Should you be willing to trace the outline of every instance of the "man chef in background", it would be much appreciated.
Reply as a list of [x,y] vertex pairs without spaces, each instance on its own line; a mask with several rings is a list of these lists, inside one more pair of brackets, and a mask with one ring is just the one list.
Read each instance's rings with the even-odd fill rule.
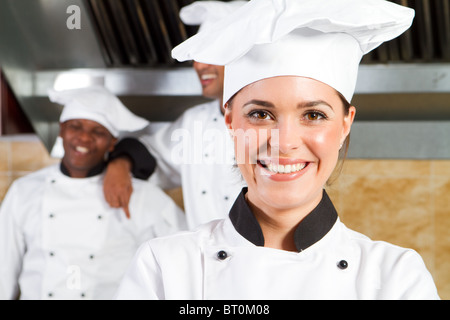
[[[141,141],[147,146],[149,151],[157,159],[158,169],[155,174],[159,175],[158,182],[163,189],[182,187],[184,206],[189,229],[193,228],[203,223],[227,216],[232,205],[242,189],[244,182],[234,165],[234,146],[224,122],[222,101],[224,72],[224,67],[194,62],[194,67],[201,83],[203,96],[214,100],[204,104],[196,106],[187,110],[173,123],[166,125],[154,134],[142,136]],[[206,29],[216,22],[244,5],[248,1],[233,1],[229,2],[213,1],[198,1],[181,9],[180,17],[185,24],[192,25],[201,25],[200,29]],[[125,185],[129,175],[124,167],[113,168],[109,166],[105,181],[105,197],[112,206],[119,206],[125,203],[124,196],[130,188],[121,193],[121,188]],[[126,155],[128,146],[124,143],[119,143],[118,149]]]
[[60,164],[45,168],[15,181],[8,192],[0,210],[0,299],[111,299],[126,268],[139,245],[148,239],[173,233],[186,228],[185,215],[164,192],[149,182],[132,179],[133,193],[130,200],[131,217],[127,218],[122,210],[111,208],[103,197],[103,182],[106,156],[113,150],[120,132],[140,130],[148,125],[147,121],[133,114],[113,95],[101,86],[63,91],[50,91],[50,100],[65,106],[60,118],[60,135],[63,141],[64,155]]

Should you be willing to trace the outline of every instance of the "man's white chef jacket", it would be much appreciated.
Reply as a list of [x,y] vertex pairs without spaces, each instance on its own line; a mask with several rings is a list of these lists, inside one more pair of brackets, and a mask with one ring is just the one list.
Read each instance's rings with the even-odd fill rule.
[[2,205],[0,212],[0,299],[16,299],[20,291],[20,299],[108,299],[112,298],[125,271],[137,248],[145,241],[154,237],[170,234],[186,227],[185,215],[164,192],[147,182],[139,180],[133,180],[134,191],[130,203],[131,220],[126,219],[123,209],[113,209],[105,202],[103,192],[103,175],[99,174],[83,179],[74,179],[62,174],[59,164],[44,169],[17,180],[11,187]]
[[163,189],[178,187],[182,186],[184,205],[189,229],[212,220],[225,218],[245,183],[238,169],[235,165],[234,154],[234,145],[224,121],[220,108],[219,102],[216,100],[188,109],[174,122],[159,130],[154,134],[143,137],[141,141],[146,145],[151,153],[157,160],[157,168],[155,175]]

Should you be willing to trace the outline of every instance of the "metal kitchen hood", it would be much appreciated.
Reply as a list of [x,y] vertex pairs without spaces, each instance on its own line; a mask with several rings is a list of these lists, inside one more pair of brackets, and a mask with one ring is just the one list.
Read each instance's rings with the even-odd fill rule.
[[[0,65],[13,91],[43,142],[50,149],[58,133],[58,120],[61,108],[49,102],[46,93],[48,88],[69,83],[94,83],[103,84],[120,97],[132,111],[152,121],[172,121],[185,109],[203,101],[200,85],[190,65],[177,63],[170,56],[171,49],[196,32],[196,28],[184,26],[178,17],[179,9],[194,0],[0,0]],[[398,0],[394,2],[412,7],[416,10],[416,18],[412,29],[400,37],[382,46],[364,58],[353,103],[358,106],[358,120],[362,122],[385,121],[450,121],[450,0]],[[70,22],[76,12],[70,9],[79,7],[80,29],[70,27]]]

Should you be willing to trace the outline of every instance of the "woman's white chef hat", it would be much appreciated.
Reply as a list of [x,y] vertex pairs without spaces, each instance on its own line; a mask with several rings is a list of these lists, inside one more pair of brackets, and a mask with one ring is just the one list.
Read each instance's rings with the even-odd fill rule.
[[179,61],[193,60],[204,63],[218,65],[225,65],[224,103],[245,86],[262,79],[279,76],[301,76],[318,80],[336,89],[350,102],[355,90],[359,64],[363,55],[374,49],[383,43],[400,35],[411,26],[414,16],[414,10],[385,0],[252,0],[233,13],[182,43],[172,51],[172,56]]
[[119,99],[104,87],[98,86],[93,86],[84,88],[67,90],[62,91],[48,90],[49,97],[52,102],[60,104],[64,106],[60,119],[60,124],[69,120],[80,119],[85,119],[94,121],[105,127],[113,136],[117,138],[121,132],[132,132],[140,130],[146,127],[149,123],[148,121],[135,115],[125,107]]
[[222,18],[230,14],[248,2],[248,1],[235,0],[235,1],[226,2],[220,1],[197,1],[191,4],[184,7],[180,10],[180,18],[184,24],[189,25],[199,25],[200,27],[199,32],[204,30],[215,23]]

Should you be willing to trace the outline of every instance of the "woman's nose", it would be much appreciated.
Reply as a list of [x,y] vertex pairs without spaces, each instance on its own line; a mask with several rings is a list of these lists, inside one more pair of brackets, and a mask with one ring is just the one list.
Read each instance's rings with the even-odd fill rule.
[[280,124],[276,130],[271,136],[271,144],[272,148],[277,148],[280,154],[288,154],[293,151],[299,149],[302,143],[302,131],[300,126],[292,121],[285,121]]

